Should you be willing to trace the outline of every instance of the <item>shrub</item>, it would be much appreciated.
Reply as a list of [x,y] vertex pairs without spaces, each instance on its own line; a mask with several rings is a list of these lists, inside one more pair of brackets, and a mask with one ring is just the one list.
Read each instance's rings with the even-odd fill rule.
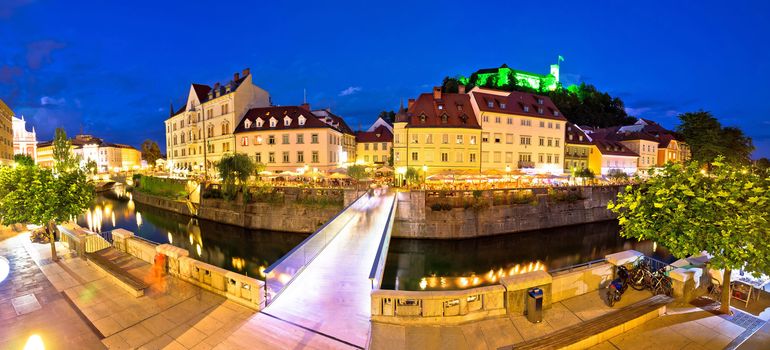
[[151,195],[159,196],[175,200],[182,199],[187,197],[187,193],[184,182],[172,179],[160,178],[148,176],[140,177],[139,185],[134,187],[138,190],[137,191]]
[[558,202],[565,202],[572,203],[584,199],[581,195],[579,191],[572,189],[574,190],[549,190],[548,195],[551,200]]

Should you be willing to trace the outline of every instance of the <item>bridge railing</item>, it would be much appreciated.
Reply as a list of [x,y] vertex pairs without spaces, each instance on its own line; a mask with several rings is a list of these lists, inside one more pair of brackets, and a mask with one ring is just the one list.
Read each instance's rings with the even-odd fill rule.
[[371,196],[371,190],[362,195],[325,224],[315,232],[281,258],[268,267],[265,271],[266,278],[265,283],[267,301],[269,302],[276,296],[281,293],[290,282],[317,256],[356,215],[356,213],[364,208],[369,201]]
[[383,272],[386,260],[392,231],[392,227],[395,217],[395,213],[397,205],[397,196],[394,196],[385,226],[383,231],[381,237],[369,277],[372,284],[372,289],[379,289],[381,285]]

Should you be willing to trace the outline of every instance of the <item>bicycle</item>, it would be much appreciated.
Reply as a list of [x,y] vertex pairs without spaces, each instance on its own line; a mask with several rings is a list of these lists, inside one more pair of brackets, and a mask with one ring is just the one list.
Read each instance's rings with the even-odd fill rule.
[[649,287],[651,283],[653,277],[650,268],[649,264],[644,258],[640,258],[641,261],[635,262],[635,266],[631,272],[630,281],[630,285],[634,290],[641,291]]
[[673,288],[671,279],[666,274],[665,268],[661,266],[661,268],[655,271],[652,275],[651,283],[649,287],[654,295],[663,294],[669,296],[671,296],[673,292]]

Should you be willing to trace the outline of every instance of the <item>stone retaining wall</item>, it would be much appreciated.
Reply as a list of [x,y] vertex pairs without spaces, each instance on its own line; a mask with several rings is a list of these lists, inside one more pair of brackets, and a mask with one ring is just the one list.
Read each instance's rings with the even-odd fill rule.
[[[599,186],[597,187],[580,187],[568,189],[558,189],[562,191],[570,191],[584,198],[572,202],[556,200],[547,194],[547,188],[538,188],[529,190],[533,200],[529,203],[511,204],[511,200],[505,200],[505,193],[515,190],[489,191],[433,191],[426,199],[426,191],[402,192],[398,194],[398,209],[392,237],[403,238],[460,239],[535,230],[611,220],[617,217],[606,208],[609,201],[614,200],[619,192],[623,191],[624,186]],[[445,205],[441,210],[435,210],[439,205]],[[434,197],[438,192],[442,197],[438,198]]]
[[192,216],[185,201],[175,200],[143,193],[135,190],[132,193],[133,200],[139,203],[171,211],[180,214],[188,216]]

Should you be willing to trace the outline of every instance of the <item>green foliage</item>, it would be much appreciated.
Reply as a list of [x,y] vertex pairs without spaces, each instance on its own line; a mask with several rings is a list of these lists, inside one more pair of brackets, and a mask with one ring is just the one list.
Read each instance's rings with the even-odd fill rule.
[[347,172],[348,176],[356,180],[360,180],[366,177],[366,175],[365,166],[361,165],[352,165],[348,167]]
[[561,189],[548,189],[548,198],[553,201],[558,202],[565,202],[572,203],[584,199],[580,192],[575,189],[569,189],[565,190]]
[[393,123],[395,119],[395,115],[396,113],[392,110],[388,111],[382,111],[378,114],[378,118],[381,118],[388,122],[388,123],[393,124]]
[[260,175],[258,174],[266,170],[266,165],[263,163],[259,162],[255,162],[254,165],[254,172],[255,176],[259,177]]
[[572,170],[572,176],[578,178],[594,178],[595,176],[594,172],[591,170],[587,168],[583,168],[579,169],[576,168]]
[[617,181],[624,181],[629,179],[629,176],[623,171],[619,169],[610,169],[612,170],[608,171],[607,176],[610,180]]
[[412,167],[408,167],[407,170],[405,174],[405,178],[408,183],[413,184],[417,184],[422,182],[423,178],[420,173],[419,169]]
[[13,158],[14,161],[17,165],[22,166],[32,166],[36,165],[34,160],[31,156],[24,154],[15,154]]
[[758,169],[766,171],[769,169],[770,169],[770,160],[767,159],[769,158],[763,158],[765,157],[758,159],[755,163],[755,165]]
[[239,153],[234,154],[228,154],[223,156],[217,164],[217,168],[224,184],[240,184],[245,183],[252,174],[254,174],[256,166],[254,161],[245,154]]
[[452,209],[452,205],[448,203],[435,203],[430,206],[433,211],[449,211]]
[[53,148],[54,168],[56,172],[67,172],[72,171],[78,167],[78,160],[71,151],[71,143],[67,137],[65,130],[62,128],[57,128],[55,131],[55,136],[53,142]]
[[751,138],[745,135],[740,129],[733,127],[725,127],[709,112],[703,111],[684,113],[678,116],[681,122],[677,129],[690,147],[692,160],[704,163],[710,163],[720,155],[725,156],[725,161],[743,164],[748,164],[749,157],[754,148]]
[[141,148],[142,158],[147,161],[148,166],[155,166],[156,160],[161,158],[162,156],[160,149],[158,145],[154,140],[147,139],[142,143]]
[[[744,269],[756,273],[770,274],[770,246],[767,241],[770,230],[770,180],[765,173],[751,171],[748,167],[725,163],[723,157],[718,157],[711,163],[712,169],[705,174],[701,172],[704,167],[703,163],[693,161],[687,164],[668,164],[655,176],[637,186],[627,186],[624,193],[619,194],[615,203],[609,203],[608,208],[618,215],[622,236],[642,240],[652,240],[664,246],[676,257],[685,257],[706,251],[713,255],[710,263],[712,268],[729,270]],[[722,301],[723,312],[729,304],[729,296]]]
[[84,170],[89,174],[96,174],[98,171],[98,167],[97,163],[93,160],[89,160],[85,165]]
[[135,184],[136,189],[140,192],[156,196],[164,197],[175,200],[183,199],[187,197],[187,193],[185,185],[182,181],[173,179],[153,177],[151,176],[142,176],[137,187],[136,183]]

